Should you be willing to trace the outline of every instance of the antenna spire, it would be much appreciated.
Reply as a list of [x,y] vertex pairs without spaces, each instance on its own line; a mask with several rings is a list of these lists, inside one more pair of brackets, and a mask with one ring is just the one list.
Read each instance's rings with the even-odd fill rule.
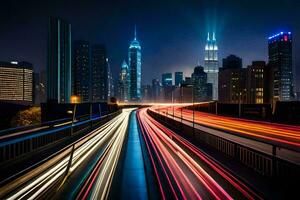
[[210,39],[210,35],[208,31],[208,34],[207,41],[211,40]]
[[137,36],[136,30],[136,26],[135,24],[134,31],[134,40],[138,39],[137,38],[137,37],[136,34]]
[[216,40],[215,36],[215,32],[213,32],[213,40],[215,41]]

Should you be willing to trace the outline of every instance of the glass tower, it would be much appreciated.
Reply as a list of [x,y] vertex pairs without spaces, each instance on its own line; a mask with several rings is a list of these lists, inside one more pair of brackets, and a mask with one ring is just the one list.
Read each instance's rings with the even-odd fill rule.
[[56,18],[50,17],[49,22],[48,45],[48,54],[47,77],[47,97],[48,101],[59,103],[69,103],[71,94],[71,25],[60,19]]
[[293,79],[292,56],[292,36],[291,32],[281,32],[277,34],[268,38],[269,62],[269,63],[272,68],[274,81],[273,82],[273,102],[280,101],[288,101],[293,100],[294,96],[293,83]]
[[218,63],[218,47],[216,41],[215,34],[214,32],[211,39],[210,34],[211,33],[208,33],[207,42],[205,46],[205,50],[204,67],[204,72],[207,73],[207,82],[212,84],[213,90],[213,100],[218,100],[218,74],[219,70]]
[[129,66],[129,77],[130,75],[129,92],[130,100],[133,101],[140,101],[141,99],[141,47],[136,35],[136,27],[134,33],[134,38],[132,42],[130,43],[128,56]]

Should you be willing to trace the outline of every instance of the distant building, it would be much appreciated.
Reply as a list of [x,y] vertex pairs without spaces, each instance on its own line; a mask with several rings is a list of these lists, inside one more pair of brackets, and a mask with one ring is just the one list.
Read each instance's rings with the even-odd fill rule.
[[125,60],[124,60],[121,67],[121,71],[119,75],[119,89],[118,87],[119,93],[119,100],[122,102],[128,102],[130,100],[129,91],[129,82],[130,80],[129,75],[129,71],[128,66]]
[[218,57],[218,47],[216,41],[215,33],[213,33],[212,38],[210,38],[210,34],[208,32],[207,42],[205,46],[205,50],[204,67],[204,72],[207,73],[207,82],[212,84],[213,90],[212,92],[213,96],[212,98],[215,100],[218,100],[218,74],[219,70]]
[[175,72],[175,86],[180,86],[183,82],[183,72]]
[[133,41],[130,43],[128,55],[129,72],[130,76],[129,88],[130,94],[130,100],[135,102],[141,100],[141,47],[136,35],[136,29],[135,29]]
[[271,94],[270,89],[271,83],[270,85],[271,80],[269,67],[268,67],[264,61],[254,61],[247,69],[246,83],[247,97],[247,103],[250,104],[256,104],[271,103]]
[[183,83],[186,85],[191,85],[192,83],[192,78],[190,77],[185,77],[185,79]]
[[151,102],[152,100],[152,89],[150,85],[142,85],[142,102]]
[[246,103],[246,94],[247,96],[246,87],[246,74],[247,70],[243,68],[242,67],[242,59],[233,55],[231,55],[224,59],[223,60],[223,64],[222,68],[219,69],[219,102],[224,103]]
[[88,41],[76,40],[78,41],[74,41],[73,46],[73,57],[72,72],[72,94],[78,96],[79,96],[80,100],[81,103],[90,102],[91,100],[91,91],[90,84],[91,80],[90,51],[90,45]]
[[204,69],[202,66],[199,66],[195,67],[191,77],[192,79],[193,91],[194,101],[196,102],[200,102],[207,101],[211,100],[212,89],[212,85],[209,83],[207,83],[207,75],[204,71]]
[[168,86],[172,86],[172,73],[165,73],[163,74],[162,75],[162,86],[164,87]]
[[152,82],[152,99],[154,102],[158,102],[160,101],[161,91],[161,85],[159,79],[155,78],[157,79],[153,79]]
[[291,32],[282,32],[268,38],[269,63],[273,71],[273,79],[274,77],[273,86],[273,102],[280,101],[290,101],[294,99],[294,93],[293,74],[292,51],[292,36]]
[[58,103],[69,103],[71,94],[71,25],[68,23],[60,19],[51,17],[49,20],[48,43],[48,54],[47,77],[47,100]]
[[108,70],[108,98],[115,97],[115,83],[111,70],[110,65],[108,60],[107,58]]
[[29,104],[33,104],[33,90],[34,86],[33,83],[33,67],[31,63],[23,62],[0,62],[0,101],[11,102],[9,103],[25,104],[25,105]]
[[92,93],[92,102],[106,102],[108,99],[108,64],[107,59],[106,48],[104,45],[98,44],[92,46],[92,62],[91,66],[92,72],[91,71],[92,79],[92,87],[91,85]]

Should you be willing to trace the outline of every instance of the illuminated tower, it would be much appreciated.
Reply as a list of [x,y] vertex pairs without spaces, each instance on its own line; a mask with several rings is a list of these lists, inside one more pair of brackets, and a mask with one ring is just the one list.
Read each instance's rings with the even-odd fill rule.
[[130,43],[128,56],[129,58],[129,74],[130,78],[129,89],[130,93],[129,91],[130,100],[133,101],[140,101],[141,97],[141,47],[139,41],[137,40],[136,33],[136,29],[135,27],[134,36],[134,40]]
[[204,72],[207,73],[207,82],[212,84],[213,90],[213,100],[218,100],[218,74],[219,70],[218,63],[218,47],[216,42],[215,33],[213,33],[212,38],[211,40],[211,38],[209,33],[208,32],[207,42],[205,46],[205,51],[204,68]]
[[119,75],[119,97],[121,102],[128,102],[129,98],[129,79],[128,66],[125,60],[124,60],[121,67],[121,71]]
[[273,82],[273,104],[277,101],[290,101],[294,99],[293,71],[292,54],[292,36],[291,32],[281,32],[277,34],[268,38],[269,61],[269,65],[272,67],[274,81]]

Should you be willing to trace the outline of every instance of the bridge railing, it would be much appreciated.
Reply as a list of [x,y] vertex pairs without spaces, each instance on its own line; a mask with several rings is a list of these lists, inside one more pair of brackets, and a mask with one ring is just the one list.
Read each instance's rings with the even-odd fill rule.
[[[174,129],[191,137],[195,140],[205,144],[221,152],[225,155],[235,160],[252,169],[258,173],[268,177],[283,177],[286,179],[300,177],[300,149],[296,150],[296,149],[265,142],[246,139],[244,143],[238,143],[225,137],[221,137],[221,131],[210,129],[217,134],[212,134],[212,132],[200,130],[198,124],[193,128],[192,122],[183,119],[182,123],[180,118],[175,117],[148,109],[148,113],[157,120]],[[254,143],[251,145],[247,145],[247,141]],[[259,147],[261,148],[255,148],[255,146]],[[230,133],[226,134],[230,136]]]

